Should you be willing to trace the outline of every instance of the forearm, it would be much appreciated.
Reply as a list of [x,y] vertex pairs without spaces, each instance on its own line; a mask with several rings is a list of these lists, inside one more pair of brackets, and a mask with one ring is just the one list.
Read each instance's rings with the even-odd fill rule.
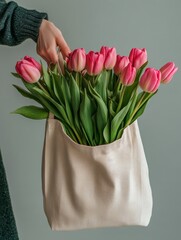
[[47,19],[48,17],[46,13],[41,13],[34,10],[28,10],[19,6],[14,2],[5,3],[5,1],[1,0],[0,1],[0,44],[10,45],[11,46],[19,44],[28,38],[29,38],[33,39],[36,43],[38,36],[39,30],[40,24],[41,26],[42,19]]

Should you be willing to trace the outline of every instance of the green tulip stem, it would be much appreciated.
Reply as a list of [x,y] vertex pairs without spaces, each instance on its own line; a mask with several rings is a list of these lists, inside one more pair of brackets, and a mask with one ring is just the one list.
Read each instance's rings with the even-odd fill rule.
[[76,130],[74,130],[76,136],[80,144],[82,144],[82,141]]
[[94,74],[92,77],[92,84],[93,82],[92,86],[95,87],[96,83],[96,79],[95,81],[96,78]]
[[121,86],[121,83],[119,79],[118,79],[116,83],[115,89],[116,95],[118,93]]
[[47,91],[38,80],[37,84],[40,88],[40,89],[44,90],[42,91],[45,92],[49,97],[50,95]]
[[117,114],[120,110],[121,109],[124,96],[124,93],[126,89],[126,86],[122,85],[119,97],[120,97],[120,98],[117,108],[116,112]]
[[144,92],[142,96],[136,106],[127,123],[126,122],[125,128],[130,124],[133,118],[136,113],[143,105],[150,97],[152,94],[153,96],[153,93],[149,93],[148,95],[148,92]]
[[79,75],[79,73],[77,72],[75,72],[75,77],[77,85],[80,86]]
[[82,143],[81,139],[79,135],[74,127],[72,127],[73,132],[74,132],[76,137],[80,144],[82,144]]

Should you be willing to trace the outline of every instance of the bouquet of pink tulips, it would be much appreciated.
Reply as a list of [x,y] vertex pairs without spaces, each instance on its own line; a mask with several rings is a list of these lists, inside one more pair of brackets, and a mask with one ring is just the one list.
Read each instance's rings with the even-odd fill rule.
[[14,112],[33,119],[41,119],[48,118],[50,111],[61,123],[66,133],[75,141],[81,144],[94,146],[102,144],[106,144],[114,141],[122,136],[124,129],[142,115],[149,100],[157,91],[161,83],[169,83],[177,69],[178,69],[173,62],[169,62],[158,70],[153,68],[148,68],[144,70],[148,62],[146,49],[133,48],[130,52],[129,57],[117,55],[115,48],[106,47],[102,46],[99,52],[90,51],[87,55],[83,48],[77,49],[71,52],[61,71],[59,71],[57,65],[47,69],[41,64],[32,58],[27,56],[23,59],[17,62],[16,67],[17,73],[13,73],[14,76],[21,78],[27,90],[15,85],[16,89],[25,97],[33,99],[43,107],[33,106],[25,106],[18,109]]

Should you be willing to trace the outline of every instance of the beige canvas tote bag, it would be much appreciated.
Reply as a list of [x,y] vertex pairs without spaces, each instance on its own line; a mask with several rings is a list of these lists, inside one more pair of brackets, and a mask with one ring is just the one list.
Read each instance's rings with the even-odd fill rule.
[[76,143],[66,134],[60,122],[55,119],[48,119],[46,125],[43,155],[42,170],[42,182],[44,206],[44,210],[50,226],[54,230],[75,230],[89,228],[126,226],[132,225],[147,226],[150,220],[152,211],[152,195],[149,180],[148,168],[141,139],[137,122],[127,127],[121,139],[107,145],[91,146],[87,146]]

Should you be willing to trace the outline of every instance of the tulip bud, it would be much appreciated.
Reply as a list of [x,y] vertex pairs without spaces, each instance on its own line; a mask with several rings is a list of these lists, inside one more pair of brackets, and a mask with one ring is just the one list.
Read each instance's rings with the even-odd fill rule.
[[33,83],[37,82],[40,79],[41,75],[41,65],[34,59],[28,56],[25,56],[24,59],[21,60],[17,62],[15,68],[17,72],[26,82]]
[[26,60],[39,70],[41,72],[42,71],[42,67],[40,63],[38,62],[33,58],[29,56],[25,56],[24,59]]
[[160,68],[161,76],[161,82],[165,84],[170,82],[172,79],[173,75],[177,72],[178,68],[177,66],[176,68],[174,62],[169,62],[167,63],[163,66]]
[[103,54],[101,54],[97,52],[90,51],[86,56],[86,69],[88,74],[91,75],[98,75],[103,70],[104,58]]
[[147,68],[141,77],[140,80],[139,84],[142,89],[146,92],[153,93],[157,90],[160,84],[161,80],[161,73],[160,71],[153,68]]
[[69,70],[73,71],[80,72],[85,68],[86,62],[86,54],[85,49],[81,48],[77,49],[76,49],[70,53],[67,61],[67,66]]
[[107,46],[102,46],[100,50],[100,53],[103,54],[104,58],[104,68],[108,70],[112,69],[115,66],[116,62],[116,50],[115,48],[105,47]]
[[147,62],[147,52],[145,48],[142,49],[134,48],[130,51],[129,57],[130,61],[135,68],[138,69],[145,63]]
[[120,78],[121,83],[126,86],[129,86],[133,84],[135,80],[136,76],[136,70],[135,66],[134,68],[130,62],[123,70],[121,75]]
[[123,56],[117,55],[117,58],[116,63],[114,67],[114,72],[117,76],[118,75],[121,73],[122,73],[123,69],[130,63],[129,58],[127,56]]

